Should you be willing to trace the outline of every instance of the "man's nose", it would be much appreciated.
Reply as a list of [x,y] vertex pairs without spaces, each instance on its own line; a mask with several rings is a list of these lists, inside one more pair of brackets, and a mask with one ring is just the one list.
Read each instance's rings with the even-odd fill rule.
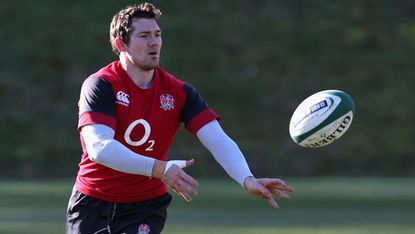
[[149,41],[148,43],[150,47],[152,47],[159,46],[160,44],[160,38],[155,36],[152,36]]

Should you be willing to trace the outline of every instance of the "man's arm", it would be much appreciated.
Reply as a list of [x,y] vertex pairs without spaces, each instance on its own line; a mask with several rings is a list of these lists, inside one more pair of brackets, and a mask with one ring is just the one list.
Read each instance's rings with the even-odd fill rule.
[[197,136],[200,141],[212,154],[216,160],[235,181],[244,186],[244,182],[247,177],[252,176],[252,174],[246,161],[243,155],[238,146],[222,129],[217,120],[213,120],[204,126],[197,132]]
[[181,168],[192,166],[194,160],[184,161],[186,160],[172,160],[167,162],[148,157],[135,153],[119,142],[114,139],[114,130],[107,126],[100,124],[90,124],[82,127],[81,131],[87,150],[89,158],[93,161],[115,170],[127,173],[143,175],[160,179],[169,186],[173,188],[174,191],[188,201],[192,201],[190,194],[196,195],[197,191],[194,187],[198,184],[197,181],[185,173]]
[[267,179],[263,178],[259,179],[254,178],[245,159],[245,158],[237,145],[222,129],[217,120],[213,120],[201,128],[197,133],[197,137],[201,142],[212,154],[216,160],[232,178],[242,185],[250,194],[266,199],[275,209],[278,205],[272,195],[278,196],[284,199],[290,199],[290,196],[284,193],[283,191],[289,192],[293,192],[293,188],[286,185],[281,179]]
[[153,173],[153,167],[156,159],[140,155],[133,152],[116,140],[114,139],[114,130],[106,125],[98,124],[91,124],[82,127],[81,131],[87,150],[89,159],[95,162],[118,171],[127,173],[144,175],[150,177]]

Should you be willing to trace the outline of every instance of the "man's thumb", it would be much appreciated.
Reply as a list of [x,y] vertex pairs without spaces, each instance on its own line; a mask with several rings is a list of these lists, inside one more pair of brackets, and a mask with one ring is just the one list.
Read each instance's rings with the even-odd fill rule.
[[[167,161],[164,173],[166,173],[171,166],[176,165],[181,168],[187,167],[193,165],[194,160],[193,159],[188,161],[184,160],[173,160]],[[189,163],[190,161],[190,165]]]
[[195,161],[194,159],[190,159],[192,160],[187,160],[186,162],[186,166],[184,167],[189,167],[193,165]]

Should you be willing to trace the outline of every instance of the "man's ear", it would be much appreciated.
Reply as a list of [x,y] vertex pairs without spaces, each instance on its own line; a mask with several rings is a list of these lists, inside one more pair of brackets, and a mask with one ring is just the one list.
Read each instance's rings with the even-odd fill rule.
[[117,49],[119,52],[123,52],[126,51],[126,48],[124,43],[120,37],[116,37],[114,43],[115,41],[115,45]]

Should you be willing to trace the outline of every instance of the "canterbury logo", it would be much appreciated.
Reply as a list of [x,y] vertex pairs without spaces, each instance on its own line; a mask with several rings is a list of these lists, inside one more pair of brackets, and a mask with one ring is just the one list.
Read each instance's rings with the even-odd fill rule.
[[129,106],[130,101],[129,100],[129,95],[122,91],[119,91],[117,94],[116,98],[117,98],[116,104],[117,103],[125,106]]

